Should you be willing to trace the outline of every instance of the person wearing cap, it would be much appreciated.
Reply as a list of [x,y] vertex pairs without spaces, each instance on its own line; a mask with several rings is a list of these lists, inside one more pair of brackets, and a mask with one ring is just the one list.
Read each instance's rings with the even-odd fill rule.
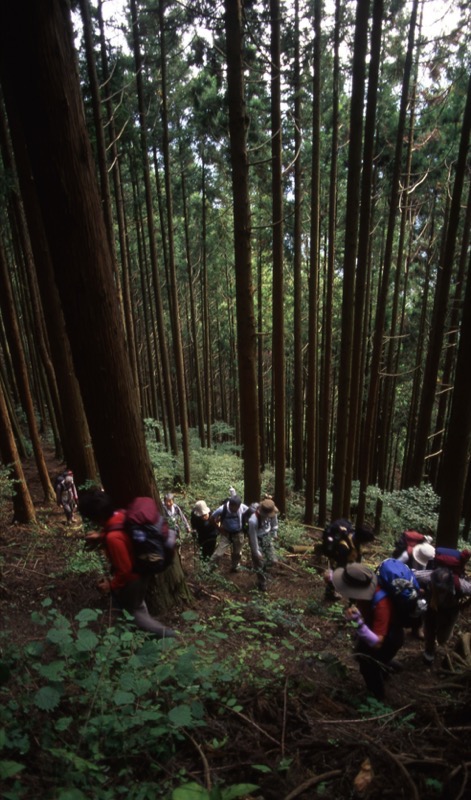
[[278,560],[275,551],[274,542],[278,534],[278,511],[272,498],[264,498],[255,508],[248,521],[248,535],[253,565],[257,574],[257,587],[262,591],[266,591],[267,585],[266,570]]
[[244,541],[243,522],[243,515],[248,510],[248,506],[243,503],[240,497],[236,494],[230,494],[232,495],[211,514],[211,518],[219,526],[220,534],[219,542],[210,560],[213,566],[219,564],[225,553],[229,550],[231,551],[231,572],[237,572],[241,561],[241,554]]
[[190,519],[192,529],[195,531],[202,560],[207,561],[215,551],[218,533],[218,528],[214,520],[211,516],[211,511],[204,499],[196,502],[193,508]]
[[335,590],[343,597],[354,603],[346,611],[346,618],[356,624],[357,643],[355,649],[355,656],[358,662],[360,671],[369,692],[382,702],[385,693],[384,684],[385,677],[393,666],[393,660],[404,642],[403,629],[399,622],[390,597],[384,595],[375,573],[363,564],[353,563],[337,569],[332,573],[332,580]]
[[182,527],[189,533],[191,532],[191,527],[187,519],[180,506],[174,502],[174,495],[170,492],[164,495],[164,501],[162,505],[162,511],[167,520],[170,527],[175,530],[177,537],[181,536],[179,535]]
[[431,537],[425,537],[426,540],[413,546],[410,552],[406,549],[396,558],[409,566],[412,570],[421,570],[425,569],[427,565],[435,556],[435,549],[431,542]]
[[415,573],[420,586],[424,590],[427,601],[427,608],[424,618],[424,640],[425,648],[423,656],[424,663],[430,666],[434,663],[436,651],[436,645],[445,645],[451,638],[459,613],[462,598],[471,595],[471,580],[454,574],[449,567],[438,567],[432,570],[422,570]]
[[[414,545],[410,551],[406,549],[403,552],[397,559],[405,564],[415,571],[425,569],[429,563],[435,556],[435,548],[431,543],[431,537],[424,537],[424,541]],[[410,631],[412,636],[422,640],[424,637],[423,627],[424,617],[421,615],[411,622]]]

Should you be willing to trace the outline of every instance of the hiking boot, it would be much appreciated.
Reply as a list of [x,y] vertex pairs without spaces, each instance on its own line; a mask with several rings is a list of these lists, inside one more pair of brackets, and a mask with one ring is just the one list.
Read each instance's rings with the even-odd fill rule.
[[423,661],[427,666],[431,666],[432,665],[434,661],[434,657],[435,657],[433,653],[428,653],[426,650],[423,654]]

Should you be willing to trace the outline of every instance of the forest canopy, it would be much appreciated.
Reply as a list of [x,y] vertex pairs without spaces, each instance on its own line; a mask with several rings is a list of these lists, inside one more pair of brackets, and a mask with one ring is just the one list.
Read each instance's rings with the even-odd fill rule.
[[[284,514],[287,492],[303,492],[306,523],[351,513],[352,484],[360,483],[356,519],[364,518],[367,486],[389,491],[429,483],[443,500],[439,537],[450,545],[469,527],[471,504],[469,469],[471,414],[465,401],[469,383],[469,243],[470,11],[467,3],[374,1],[340,2],[165,2],[75,2],[69,18],[66,0],[54,0],[40,9],[28,2],[19,4],[33,14],[28,25],[19,24],[20,12],[2,11],[2,248],[3,280],[1,360],[6,409],[21,455],[19,409],[27,415],[29,435],[40,463],[35,426],[52,429],[57,448],[83,481],[97,479],[124,499],[153,485],[141,421],[152,423],[155,437],[178,461],[176,479],[191,483],[190,439],[195,430],[203,447],[226,443],[242,455],[245,499],[258,500],[265,464],[275,465],[274,496]],[[120,456],[118,438],[139,454],[139,478],[123,478],[126,456]],[[54,36],[65,52],[52,77],[40,52],[54,46]],[[60,102],[61,91],[74,98],[72,118]],[[1,460],[12,464],[14,452],[4,443]],[[13,63],[14,47],[25,53],[20,65]],[[66,425],[71,403],[76,426]],[[78,169],[86,149],[88,169]]]

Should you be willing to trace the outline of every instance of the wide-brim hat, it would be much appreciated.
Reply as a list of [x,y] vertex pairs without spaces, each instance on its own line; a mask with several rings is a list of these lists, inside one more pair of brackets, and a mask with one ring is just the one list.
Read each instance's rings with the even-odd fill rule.
[[426,566],[435,556],[435,548],[430,544],[426,542],[416,544],[412,550],[412,556],[414,560],[422,566]]
[[258,511],[261,516],[271,518],[275,517],[279,513],[277,508],[273,500],[269,499],[265,499],[259,504]]
[[368,600],[372,599],[377,587],[377,575],[365,566],[355,562],[334,570],[332,577],[332,582],[336,591],[344,597],[351,599],[363,599]]
[[210,510],[205,501],[203,500],[195,503],[194,510],[193,508],[194,513],[198,516],[203,516],[207,514],[210,514]]

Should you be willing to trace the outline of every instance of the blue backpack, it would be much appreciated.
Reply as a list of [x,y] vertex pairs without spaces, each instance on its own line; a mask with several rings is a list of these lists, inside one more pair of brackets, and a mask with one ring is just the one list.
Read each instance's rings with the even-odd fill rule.
[[418,603],[420,595],[420,586],[411,569],[404,563],[393,558],[388,558],[381,563],[377,569],[379,591],[374,594],[373,602],[377,603],[386,596],[391,599],[399,621],[403,627],[410,627],[414,620],[424,611],[426,606],[423,600]]

